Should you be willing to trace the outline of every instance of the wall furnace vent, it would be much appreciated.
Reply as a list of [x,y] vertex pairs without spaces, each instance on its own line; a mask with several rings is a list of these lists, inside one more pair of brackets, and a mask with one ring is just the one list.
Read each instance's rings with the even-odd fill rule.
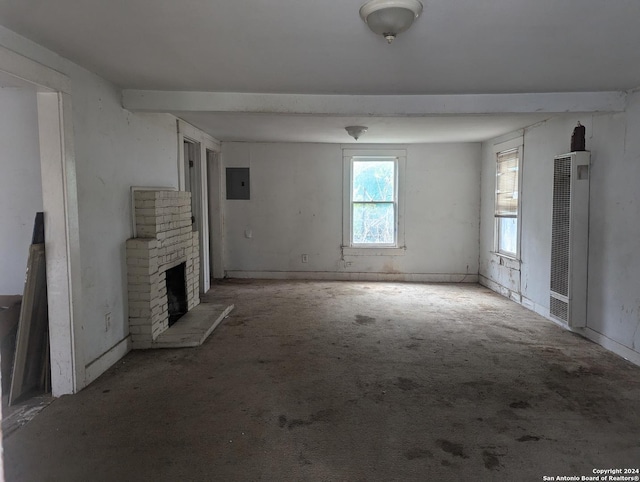
[[554,161],[551,259],[550,294],[550,317],[571,327],[586,327],[587,289],[589,195],[589,171],[590,153],[585,151],[556,156]]

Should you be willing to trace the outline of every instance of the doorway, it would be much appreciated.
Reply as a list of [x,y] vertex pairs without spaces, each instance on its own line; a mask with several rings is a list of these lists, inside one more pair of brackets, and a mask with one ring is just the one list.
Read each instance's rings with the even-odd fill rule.
[[57,368],[52,371],[52,395],[57,396],[76,392],[86,385],[86,372],[82,340],[81,272],[80,267],[78,213],[71,96],[71,81],[67,76],[3,47],[0,47],[0,76],[17,81],[29,83],[36,92],[42,202],[45,221],[46,279],[48,298],[49,332],[51,364]]
[[[220,209],[220,163],[219,159],[220,143],[202,131],[178,118],[177,125],[178,129],[178,167],[179,189],[192,192],[192,213],[194,218],[193,229],[198,231],[200,251],[200,294],[206,293],[210,288],[211,277],[222,277],[222,252],[221,248],[222,224]],[[215,273],[209,272],[212,265],[217,269]],[[213,241],[210,247],[210,236]],[[213,194],[209,194],[209,190],[213,190]]]

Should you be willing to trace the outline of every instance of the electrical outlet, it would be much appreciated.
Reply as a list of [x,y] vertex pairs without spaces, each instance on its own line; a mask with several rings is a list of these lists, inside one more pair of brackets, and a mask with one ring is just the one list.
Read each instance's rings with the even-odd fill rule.
[[111,312],[109,312],[105,314],[105,331],[109,331],[111,327]]
[[308,263],[308,255],[306,254],[302,254],[301,259],[302,257],[302,263]]

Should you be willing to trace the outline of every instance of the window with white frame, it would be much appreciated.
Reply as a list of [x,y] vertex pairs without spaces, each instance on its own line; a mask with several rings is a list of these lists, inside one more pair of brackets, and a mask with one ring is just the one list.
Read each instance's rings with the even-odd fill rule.
[[501,254],[517,258],[518,250],[518,225],[519,203],[519,173],[521,148],[518,146],[497,152],[496,157],[496,180],[495,203],[495,229],[496,251]]
[[401,185],[406,155],[404,150],[344,150],[345,174],[345,208],[343,242],[343,253],[348,254],[371,254],[375,248],[381,248],[380,254],[402,254],[393,252],[395,247],[404,250],[404,238]]

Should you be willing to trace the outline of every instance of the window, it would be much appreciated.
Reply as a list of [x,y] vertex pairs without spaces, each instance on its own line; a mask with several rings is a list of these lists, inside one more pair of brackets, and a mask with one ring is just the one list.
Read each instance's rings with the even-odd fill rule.
[[343,241],[343,253],[350,255],[397,255],[404,251],[404,237],[402,205],[402,180],[406,155],[404,150],[350,150],[344,149],[345,183]]
[[497,152],[495,204],[496,236],[496,251],[507,256],[517,257],[518,249],[518,224],[519,202],[519,180],[520,146]]
[[396,246],[396,213],[397,209],[396,182],[396,166],[397,160],[393,158],[363,158],[353,157],[352,162],[352,169],[351,196],[352,210],[351,237],[352,245],[365,245]]

